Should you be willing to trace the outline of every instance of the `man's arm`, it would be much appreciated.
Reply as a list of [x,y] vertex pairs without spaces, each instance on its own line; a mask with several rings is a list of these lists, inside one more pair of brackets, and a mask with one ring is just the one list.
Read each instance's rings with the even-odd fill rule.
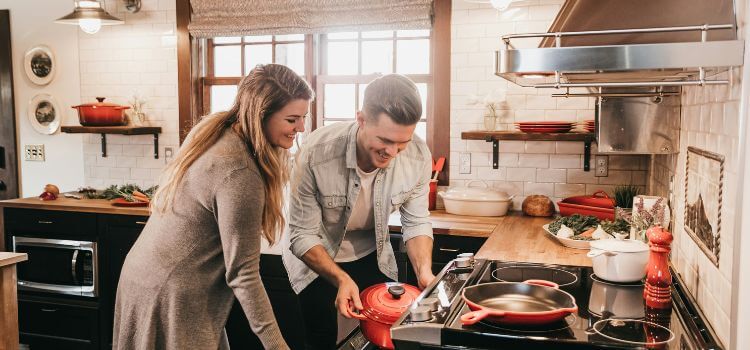
[[417,277],[419,286],[422,289],[429,285],[434,278],[431,268],[432,262],[432,247],[433,243],[432,230],[432,226],[429,220],[428,199],[429,185],[432,168],[430,151],[426,149],[426,159],[422,162],[420,173],[414,175],[419,177],[418,184],[410,196],[403,204],[400,209],[403,236],[406,243],[407,252]]
[[347,318],[352,318],[350,308],[350,303],[358,310],[363,310],[363,306],[359,297],[359,290],[356,284],[350,276],[340,268],[321,245],[316,245],[303,255],[302,260],[314,271],[326,279],[338,288],[335,304],[340,313]]

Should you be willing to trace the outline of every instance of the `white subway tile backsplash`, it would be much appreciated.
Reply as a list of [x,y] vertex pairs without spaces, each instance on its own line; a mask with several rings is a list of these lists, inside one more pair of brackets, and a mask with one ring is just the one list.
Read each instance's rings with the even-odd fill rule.
[[536,176],[537,182],[542,183],[563,183],[567,181],[566,176],[567,171],[564,169],[537,169],[537,173]]
[[567,168],[578,169],[583,167],[582,162],[582,156],[578,155],[570,155],[556,154],[554,155],[550,155],[550,168]]
[[564,141],[558,141],[554,143],[556,144],[555,153],[562,154],[584,154],[584,142]]
[[536,181],[536,168],[515,168],[508,172],[507,171],[506,177],[507,181],[527,182],[531,182]]
[[522,167],[545,168],[549,168],[549,160],[550,156],[547,154],[519,154],[519,166]]
[[616,185],[619,184],[631,184],[632,178],[630,171],[614,170],[608,170],[608,176],[604,177],[599,177],[599,183],[602,184]]
[[565,182],[569,183],[590,184],[594,184],[598,183],[598,179],[595,175],[593,171],[585,171],[581,169],[567,169],[567,178]]
[[559,197],[568,197],[582,195],[586,194],[586,185],[582,184],[570,184],[558,183],[554,185],[554,196]]
[[506,168],[500,167],[498,169],[494,169],[491,167],[477,167],[477,178],[483,180],[504,181],[506,178]]
[[554,195],[554,188],[555,184],[550,183],[546,183],[524,182],[524,196],[535,195],[544,195],[550,197]]
[[498,162],[499,160],[499,166],[506,167],[518,167],[519,165],[519,155],[515,153],[499,153]]
[[548,154],[555,153],[555,141],[525,141],[525,153],[539,153]]

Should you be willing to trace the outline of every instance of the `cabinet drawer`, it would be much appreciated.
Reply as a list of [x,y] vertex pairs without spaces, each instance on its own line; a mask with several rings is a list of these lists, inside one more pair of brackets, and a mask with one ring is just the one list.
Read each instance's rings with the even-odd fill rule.
[[14,235],[27,233],[31,233],[43,236],[50,234],[70,236],[96,236],[96,214],[90,213],[80,213],[57,211],[23,209],[7,208],[5,211],[5,219],[9,234]]
[[67,339],[71,342],[80,344],[95,343],[99,335],[98,328],[98,310],[92,307],[78,306],[23,300],[19,300],[19,328],[22,339],[42,341],[44,339]]
[[433,262],[444,264],[455,258],[459,253],[476,253],[485,242],[486,238],[477,237],[455,236],[441,235],[435,234],[433,244]]

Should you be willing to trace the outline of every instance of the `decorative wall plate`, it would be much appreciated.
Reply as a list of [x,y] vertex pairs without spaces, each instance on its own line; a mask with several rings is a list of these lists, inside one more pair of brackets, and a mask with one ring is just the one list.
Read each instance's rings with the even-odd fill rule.
[[38,45],[26,51],[24,58],[24,69],[29,80],[36,85],[46,85],[50,83],[54,77],[56,69],[56,61],[53,53],[51,49],[44,45]]
[[29,101],[27,113],[29,121],[34,129],[38,132],[44,134],[54,134],[60,126],[63,115],[63,111],[55,99],[50,94],[38,94]]
[[694,147],[689,145],[687,154],[685,184],[685,211],[684,226],[685,230],[698,246],[718,268],[719,262],[721,235],[721,216],[723,196],[724,168],[725,156]]

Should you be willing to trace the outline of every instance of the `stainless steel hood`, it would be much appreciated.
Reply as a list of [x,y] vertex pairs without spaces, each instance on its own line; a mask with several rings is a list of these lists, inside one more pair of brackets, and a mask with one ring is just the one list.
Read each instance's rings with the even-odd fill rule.
[[[727,81],[709,79],[732,66],[741,66],[743,61],[744,42],[737,39],[733,0],[567,0],[547,33],[516,34],[503,36],[505,47],[496,52],[496,74],[519,85],[544,88],[587,87],[650,87],[721,84]],[[539,48],[515,48],[512,41],[523,38],[542,38]]]

